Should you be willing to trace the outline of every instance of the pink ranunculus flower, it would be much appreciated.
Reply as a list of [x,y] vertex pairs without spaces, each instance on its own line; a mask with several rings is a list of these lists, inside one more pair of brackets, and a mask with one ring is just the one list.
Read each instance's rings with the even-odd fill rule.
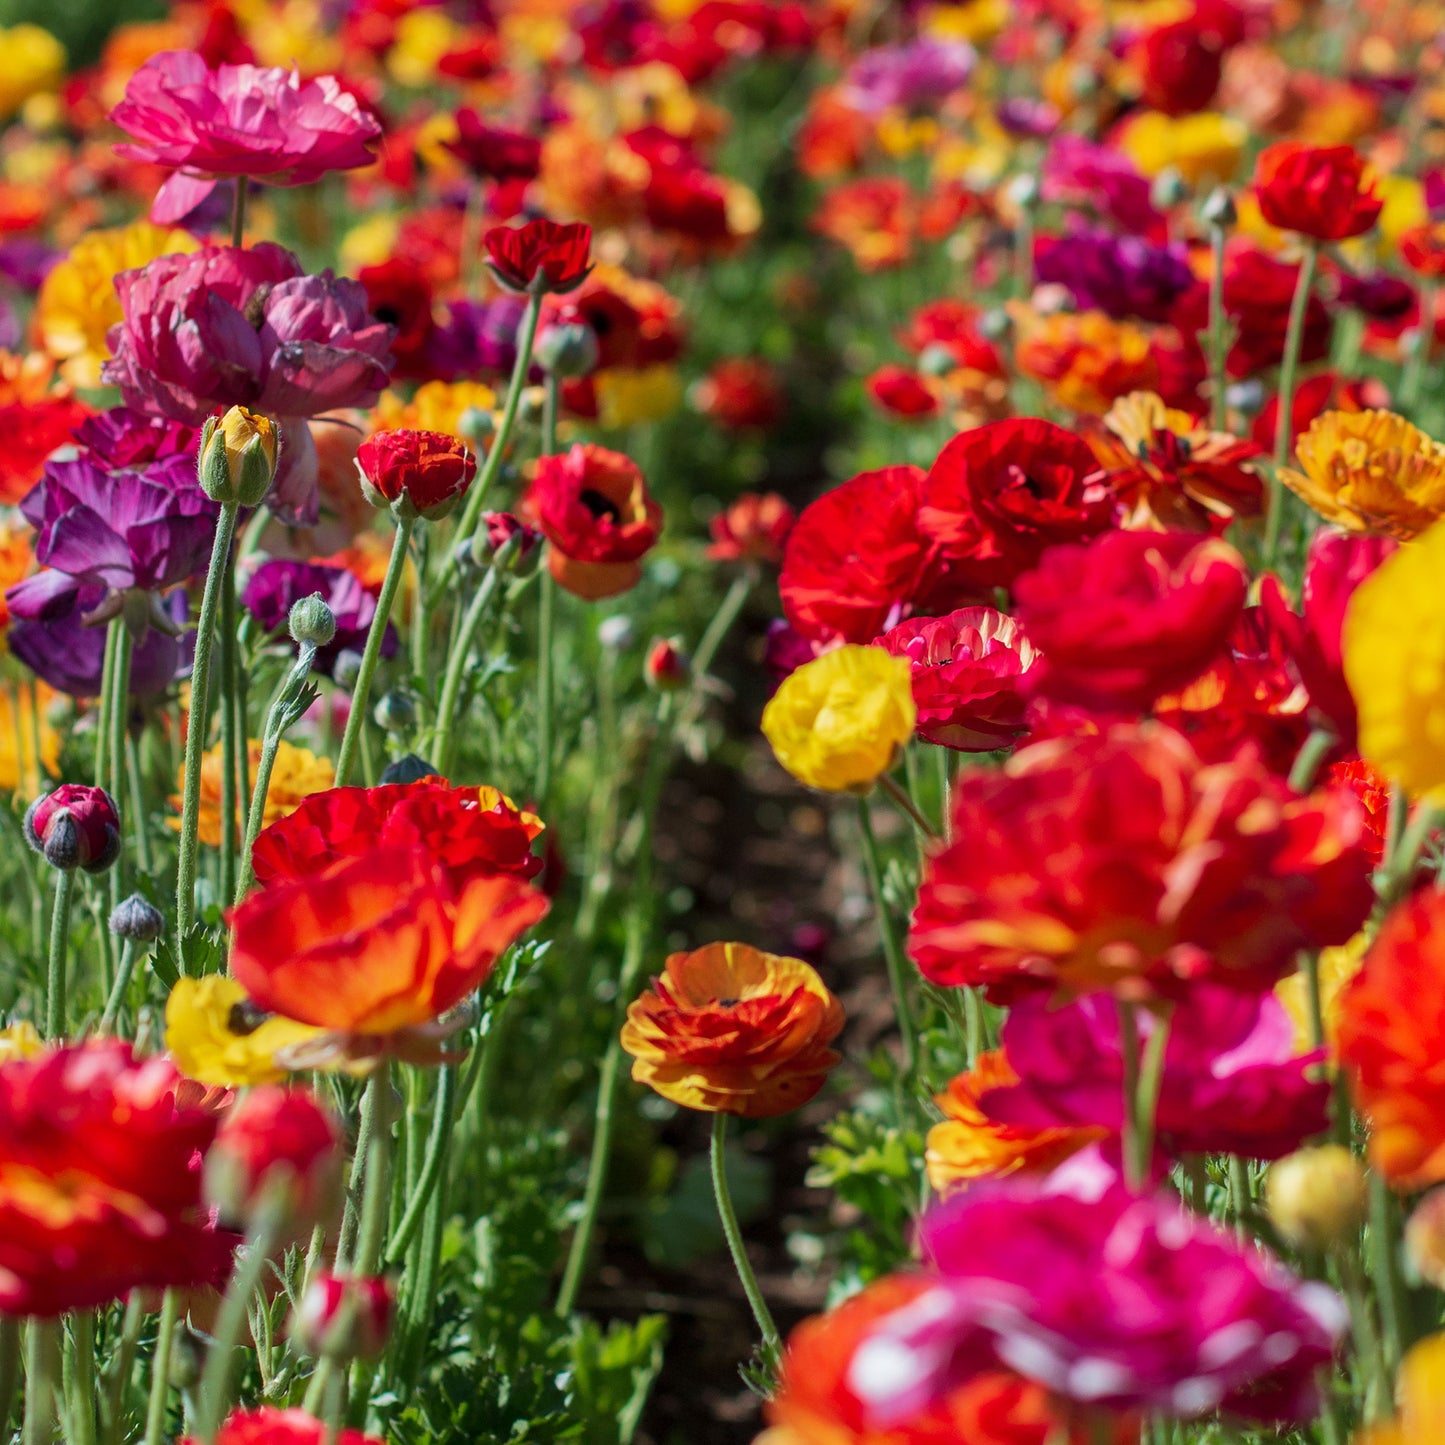
[[905,1419],[983,1368],[1005,1366],[1062,1398],[1106,1410],[1153,1412],[1192,1420],[1218,1412],[1259,1421],[1302,1423],[1317,1413],[1315,1372],[1328,1364],[1349,1320],[1344,1302],[1325,1284],[1298,1279],[1268,1252],[1187,1211],[1171,1196],[1137,1197],[1103,1174],[1102,1161],[1078,1156],[1041,1184],[1018,1179],[966,1191],[931,1210],[920,1225],[921,1254],[936,1284],[880,1321],[853,1357],[848,1382],[879,1429]]
[[927,741],[960,751],[986,752],[1006,747],[1025,730],[1025,703],[1018,680],[1032,667],[1038,654],[1013,618],[993,609],[977,606],[959,609],[943,617],[917,618],[905,621],[879,637],[874,644],[913,663],[912,688],[918,715],[917,732]]
[[[1296,1054],[1293,1022],[1273,992],[1250,993],[1201,981],[1192,984],[1170,1020],[1156,1110],[1155,1139],[1165,1155],[1225,1152],[1258,1159],[1279,1159],[1327,1128],[1330,1084],[1312,1076],[1324,1053]],[[1031,1127],[1098,1126],[1120,1134],[1123,1128],[1124,1075],[1117,1005],[1109,995],[1093,995],[1060,1007],[1041,997],[1022,997],[1013,1005],[1002,1031],[1001,1044],[1019,1082],[982,1093],[979,1106],[990,1121]],[[1139,1011],[1139,1030],[1146,1040],[1158,1025],[1152,1013]]]
[[286,186],[309,184],[329,172],[371,165],[382,130],[379,121],[332,75],[303,80],[295,70],[226,64],[211,69],[196,51],[167,51],[153,56],[132,76],[110,119],[134,139],[115,148],[126,158],[177,169],[156,196],[151,219],[169,225],[199,204],[222,176],[248,178]]
[[209,246],[193,253],[166,255],[115,278],[124,318],[108,335],[113,355],[102,373],[133,409],[195,425],[220,408],[243,404],[278,420],[284,442],[271,507],[289,522],[314,522],[317,509],[317,454],[305,419],[342,409],[371,406],[388,383],[393,329],[370,314],[361,284],[326,272],[309,277],[294,254],[271,242],[245,249]]

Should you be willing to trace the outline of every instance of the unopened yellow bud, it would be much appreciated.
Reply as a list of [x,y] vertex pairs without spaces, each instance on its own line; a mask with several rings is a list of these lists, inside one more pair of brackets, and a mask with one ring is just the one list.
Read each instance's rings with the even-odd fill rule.
[[1348,1149],[1335,1143],[1299,1151],[1275,1163],[1267,1174],[1265,1192],[1268,1215],[1283,1239],[1295,1247],[1325,1249],[1342,1242],[1361,1226],[1367,1210],[1366,1182],[1362,1166]]
[[214,501],[254,507],[264,500],[277,471],[278,435],[273,421],[242,406],[232,406],[220,419],[208,418],[203,427],[198,464],[198,477],[202,488]]

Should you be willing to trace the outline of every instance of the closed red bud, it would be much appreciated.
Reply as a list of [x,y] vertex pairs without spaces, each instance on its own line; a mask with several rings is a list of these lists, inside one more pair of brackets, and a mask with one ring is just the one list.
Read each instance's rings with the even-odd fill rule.
[[245,1228],[255,1222],[263,1206],[280,1211],[290,1237],[300,1238],[333,1214],[340,1200],[343,1157],[339,1133],[332,1115],[306,1090],[267,1086],[253,1089],[230,1111],[205,1159],[204,1187],[207,1200],[219,1209],[224,1222]]
[[677,642],[667,639],[658,639],[651,644],[645,660],[644,675],[648,685],[659,692],[672,692],[680,689],[688,683],[691,673],[690,660]]
[[290,1323],[290,1338],[302,1352],[313,1357],[326,1357],[340,1361],[373,1358],[382,1353],[389,1335],[395,1295],[389,1280],[381,1277],[345,1277],[322,1272],[312,1278]]
[[449,514],[476,474],[476,457],[461,439],[442,433],[411,429],[397,429],[376,433],[358,448],[356,460],[365,497],[376,507],[389,507],[396,516],[437,520]]
[[103,789],[81,785],[64,785],[32,803],[25,816],[24,829],[28,841],[55,868],[68,871],[78,867],[92,873],[102,872],[114,863],[120,851],[120,820],[114,799]]

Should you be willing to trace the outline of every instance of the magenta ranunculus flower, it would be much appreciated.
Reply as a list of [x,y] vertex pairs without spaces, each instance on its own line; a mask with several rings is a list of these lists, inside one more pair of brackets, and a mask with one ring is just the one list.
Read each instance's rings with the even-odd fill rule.
[[218,409],[242,404],[276,419],[283,439],[280,467],[269,505],[286,520],[303,523],[315,521],[317,460],[306,419],[330,411],[372,405],[388,383],[393,329],[370,314],[361,284],[326,272],[310,277],[292,253],[271,242],[244,249],[210,246],[189,254],[166,255],[115,278],[125,319],[108,334],[113,355],[102,373],[132,408],[196,426]]
[[[1192,984],[1171,1019],[1156,1110],[1155,1139],[1165,1154],[1225,1152],[1258,1159],[1279,1159],[1328,1127],[1329,1082],[1311,1076],[1324,1053],[1296,1054],[1293,1021],[1274,994],[1245,992],[1199,981]],[[1124,1068],[1121,1054],[1118,1010],[1113,997],[1101,993],[1058,1007],[1040,996],[1017,999],[1002,1030],[1002,1049],[1019,1078],[1018,1084],[985,1091],[979,1102],[983,1112],[995,1122],[1035,1127],[1100,1126],[1119,1134],[1123,1127]],[[1152,1014],[1139,1010],[1139,1031],[1146,1040],[1157,1025]]]
[[1261,1421],[1302,1423],[1316,1413],[1315,1371],[1328,1364],[1349,1320],[1345,1304],[1328,1286],[1294,1277],[1275,1257],[1187,1211],[1171,1196],[1136,1197],[1113,1179],[1101,1179],[1101,1163],[1073,1160],[1043,1184],[1016,1181],[971,1189],[928,1212],[919,1230],[923,1257],[937,1285],[882,1320],[854,1356],[848,1383],[880,1428],[908,1417],[982,1369],[1002,1366],[1037,1382],[1062,1398],[1105,1409],[1146,1411],[1190,1419],[1219,1411]]
[[916,618],[903,622],[875,640],[876,645],[913,663],[912,687],[917,713],[917,733],[927,741],[960,751],[987,752],[1007,747],[1025,729],[1025,702],[1018,681],[1032,666],[1037,654],[1013,619],[991,608],[978,606],[959,609],[943,617]]
[[286,186],[310,184],[329,172],[371,165],[382,130],[380,123],[334,75],[303,79],[296,70],[225,64],[212,70],[195,51],[168,51],[152,56],[131,78],[110,119],[133,139],[115,147],[126,158],[177,169],[157,194],[151,219],[167,225],[185,215],[207,196],[219,177],[243,177]]

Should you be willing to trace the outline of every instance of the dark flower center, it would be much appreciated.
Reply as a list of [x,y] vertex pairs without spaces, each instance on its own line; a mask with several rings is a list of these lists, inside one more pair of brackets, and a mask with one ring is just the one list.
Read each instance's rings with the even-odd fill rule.
[[596,520],[607,518],[619,523],[622,519],[621,510],[616,503],[594,488],[584,488],[580,491],[578,499]]
[[232,1006],[227,1018],[227,1028],[234,1036],[243,1037],[252,1034],[266,1022],[269,1015],[247,999]]

